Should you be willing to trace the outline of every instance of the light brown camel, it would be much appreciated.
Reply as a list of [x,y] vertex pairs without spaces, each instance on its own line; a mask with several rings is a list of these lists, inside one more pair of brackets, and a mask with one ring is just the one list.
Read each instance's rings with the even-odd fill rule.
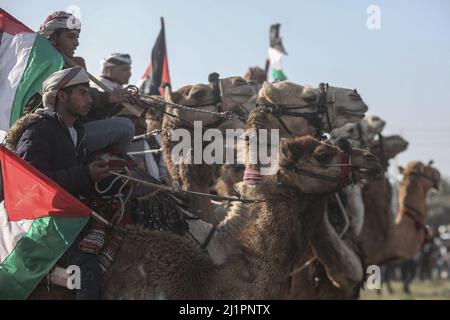
[[[331,87],[322,95],[326,100],[322,107],[326,109],[319,113],[319,101],[321,97],[321,91],[317,88],[311,88],[288,81],[273,83],[265,82],[258,94],[257,103],[261,106],[265,106],[270,108],[260,108],[251,110],[245,126],[250,129],[278,129],[280,138],[318,134],[316,126],[321,126],[324,132],[328,132],[345,124],[361,120],[367,110],[367,106],[356,91],[350,89]],[[237,179],[242,182],[244,168],[240,166],[227,165],[222,168],[222,177],[218,179],[216,187],[218,193],[224,195],[231,192],[232,183]],[[249,167],[260,167],[254,164],[248,164]],[[326,116],[325,110],[328,114],[328,121]]]
[[[206,85],[200,84],[184,87],[172,93],[166,89],[166,100],[194,108],[198,108],[202,110],[230,112],[234,112],[241,118],[246,118],[252,103],[248,103],[257,93],[260,85],[253,82],[247,81],[240,77],[229,77],[222,79],[216,79],[217,82]],[[164,156],[167,166],[169,178],[169,183],[177,182],[185,190],[190,190],[205,193],[209,193],[215,170],[221,167],[203,164],[184,164],[174,165],[171,155],[175,142],[170,141],[172,131],[165,131],[162,135],[162,141],[164,152]],[[162,128],[185,128],[192,134],[192,124],[194,120],[202,121],[203,127],[216,128],[223,132],[227,129],[244,128],[244,123],[238,119],[225,120],[217,116],[177,109],[167,105],[166,111],[176,116],[164,115]],[[206,221],[217,224],[217,218],[213,213],[209,199],[192,196],[192,207],[197,210],[199,217]]]
[[[210,186],[214,172],[214,167],[201,164],[188,165],[182,164],[175,166],[171,158],[171,152],[175,143],[170,140],[170,131],[162,134],[164,154],[170,178],[180,184],[182,188],[205,193],[209,192]],[[327,97],[334,101],[325,105],[329,115],[330,123],[326,120],[324,114],[318,115],[319,120],[333,127],[361,119],[367,107],[355,91],[348,89],[330,87]],[[309,112],[317,111],[319,98],[318,89],[311,89],[288,82],[273,85],[266,83],[265,88],[262,92],[264,101],[284,101],[295,106],[302,105],[302,111]],[[231,77],[220,80],[220,100],[223,111],[248,110],[252,105],[256,85],[239,77]],[[212,85],[200,85],[186,86],[175,92],[166,96],[166,100],[205,110],[218,111],[217,95]],[[236,121],[227,121],[220,124],[219,117],[176,109],[167,105],[167,110],[185,121],[165,115],[162,127],[187,128],[185,123],[195,120],[202,120],[204,126],[212,126],[217,125],[220,130],[239,127]],[[315,129],[302,117],[292,117],[288,115],[281,115],[287,125],[292,127],[294,135],[315,133]],[[192,197],[193,207],[197,209],[200,217],[204,220],[216,224],[217,220],[212,211],[211,205],[208,199]],[[278,118],[271,118],[271,122],[277,121],[275,128],[280,128]],[[303,129],[298,132],[298,128]]]
[[[167,104],[165,111],[175,116],[164,115],[162,127],[166,130],[161,133],[161,139],[163,150],[163,155],[167,166],[168,180],[169,184],[177,183],[184,190],[188,190],[205,193],[209,193],[209,182],[212,178],[214,170],[214,166],[203,164],[189,164],[185,163],[175,164],[172,158],[172,151],[179,141],[172,141],[173,130],[178,129],[183,129],[188,131],[192,138],[188,143],[194,150],[194,133],[193,124],[195,120],[202,121],[203,127],[216,127],[218,123],[222,120],[219,116],[209,114],[193,112],[182,109],[177,109]],[[170,102],[180,104],[188,107],[217,112],[219,110],[216,101],[213,91],[209,85],[198,84],[183,87],[173,93],[167,90],[165,99]],[[191,206],[202,220],[215,224],[218,222],[213,213],[209,199],[195,196],[191,196]]]
[[[390,200],[386,195],[391,195],[389,181],[381,180],[377,184],[373,183],[363,189],[366,206],[366,215],[367,219],[363,227],[362,240],[368,264],[381,264],[392,261],[408,260],[420,251],[428,235],[426,226],[427,212],[426,198],[430,189],[438,189],[440,181],[440,174],[438,170],[430,165],[425,165],[417,160],[408,163],[405,169],[401,168],[401,172],[404,176],[400,186],[399,201],[400,208],[395,218],[392,213]],[[381,208],[377,202],[375,196],[380,194],[382,190],[387,200]]]
[[[342,183],[341,168],[332,165],[342,164],[342,152],[336,148],[308,137],[283,142],[281,148],[282,153],[279,174],[272,176],[267,176],[255,191],[241,190],[244,196],[258,197],[266,201],[251,205],[249,209],[258,210],[240,237],[241,253],[230,255],[222,266],[214,265],[208,256],[197,247],[178,236],[163,232],[131,232],[126,234],[119,254],[105,280],[105,297],[115,299],[257,299],[268,299],[278,297],[278,288],[289,271],[292,262],[304,252],[314,226],[324,211],[323,193],[332,192]],[[378,165],[374,157],[361,150],[354,150],[352,154],[354,172],[358,180],[377,171]]]
[[[292,278],[284,293],[284,298],[295,299],[355,299],[359,297],[359,292],[362,285],[365,262],[365,254],[359,237],[365,219],[363,211],[362,214],[352,212],[360,209],[350,206],[346,209],[349,217],[349,227],[341,239],[335,227],[331,226],[328,220],[328,216],[324,216],[324,222],[320,224],[311,238],[312,248],[308,257],[303,263],[304,270],[295,274]],[[389,160],[406,149],[408,143],[398,135],[384,137],[383,141],[384,159]],[[379,140],[372,141],[371,152],[379,157]],[[347,200],[350,205],[353,193],[360,193],[359,187],[353,190],[346,188]],[[319,259],[306,267],[305,263],[314,256]],[[375,185],[384,177],[367,182]],[[365,210],[363,205],[360,210]],[[379,201],[384,202],[379,199],[373,198]],[[365,204],[369,206],[373,204]]]

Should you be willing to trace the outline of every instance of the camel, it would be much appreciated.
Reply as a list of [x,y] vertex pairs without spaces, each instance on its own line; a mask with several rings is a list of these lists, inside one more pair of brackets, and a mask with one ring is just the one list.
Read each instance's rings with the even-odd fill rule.
[[[166,90],[166,100],[195,108],[200,108],[204,110],[219,110],[216,88],[220,86],[220,106],[224,112],[239,110],[243,114],[251,108],[255,90],[259,87],[252,82],[248,82],[238,76],[218,80],[220,85],[196,85],[184,87],[172,93]],[[170,133],[166,131],[162,135],[164,154],[171,180],[178,182],[183,189],[208,193],[214,172],[214,167],[201,164],[187,165],[182,164],[175,166],[172,161],[171,156],[172,149],[175,144],[170,139]],[[332,126],[330,129],[348,122],[360,120],[368,109],[355,90],[331,87],[327,95],[335,100],[333,104],[329,103],[326,107],[330,121],[325,121],[325,115],[319,116],[322,122]],[[303,110],[309,112],[316,112],[319,108],[317,104],[319,100],[319,89],[309,89],[286,81],[273,85],[266,83],[262,92],[266,101],[283,98],[288,103],[296,105],[307,102],[307,105],[301,105]],[[202,120],[204,126],[217,126],[222,130],[230,127],[237,128],[236,119],[232,121],[226,121],[220,124],[220,118],[213,115],[207,115],[173,108],[168,105],[166,111],[174,114],[183,120],[165,115],[163,124],[163,128],[187,128],[186,123],[191,123],[195,120]],[[292,117],[288,115],[283,115],[277,118],[271,118],[269,123],[277,122],[274,127],[283,130],[280,126],[277,119],[282,118],[292,128],[303,128],[301,135],[317,132],[303,117]],[[200,217],[204,220],[214,224],[218,222],[212,210],[209,200],[192,197],[193,207],[197,209]],[[297,135],[297,130],[293,131]],[[286,100],[285,95],[289,96]]]
[[[300,266],[305,266],[304,270],[297,273],[293,276],[283,295],[284,298],[295,299],[355,299],[359,297],[359,291],[362,285],[365,257],[362,244],[359,238],[364,221],[364,204],[359,204],[361,188],[358,184],[344,189],[347,196],[349,225],[347,230],[341,239],[336,230],[330,223],[327,215],[323,217],[323,223],[319,224],[312,237],[310,253],[308,259],[315,256],[319,259],[308,266],[304,260]],[[369,150],[380,158],[380,149],[384,151],[383,158],[389,160],[406,149],[408,143],[398,135],[383,137],[383,148],[380,148],[380,140],[372,140],[385,123],[377,117],[372,117],[372,121],[365,123],[362,137],[355,129],[356,124],[346,124],[347,132],[338,128],[345,137],[359,139],[355,141],[350,139],[353,145],[362,145],[361,141],[368,142],[373,146]],[[372,139],[368,139],[364,133],[369,131],[373,133]]]
[[[269,299],[278,297],[278,291],[293,262],[297,260],[306,248],[313,229],[324,212],[324,194],[335,191],[348,177],[342,177],[342,167],[334,165],[343,164],[343,152],[337,148],[308,137],[302,137],[281,142],[280,168],[277,175],[263,177],[263,182],[255,189],[246,187],[241,184],[239,189],[243,196],[262,199],[264,202],[247,205],[250,211],[258,213],[252,215],[252,222],[247,224],[239,239],[241,252],[229,255],[223,264],[215,265],[204,251],[178,235],[162,232],[146,232],[139,230],[129,230],[125,233],[121,249],[112,267],[106,275],[104,286],[105,297],[111,299]],[[366,151],[355,149],[352,153],[352,167],[356,179],[362,179],[372,175],[378,171],[378,164],[375,158]]]
[[[356,90],[342,88],[330,87],[326,93],[317,88],[310,88],[287,81],[272,84],[266,81],[259,92],[256,101],[259,107],[251,110],[245,126],[250,129],[278,129],[281,138],[310,135],[316,135],[323,132],[328,132],[348,123],[362,120],[368,108],[359,95]],[[240,166],[227,165],[222,167],[222,177],[218,179],[216,188],[220,195],[232,192],[231,188],[236,179],[242,182],[244,168]],[[319,102],[326,104],[325,110],[319,111]],[[252,164],[246,164],[247,167],[255,168],[260,166]],[[322,98],[326,98],[326,102],[318,101]]]
[[369,148],[374,141],[375,137],[380,134],[384,128],[386,123],[384,120],[377,116],[371,115],[373,116],[367,116],[359,122],[345,124],[345,125],[335,129],[331,133],[331,140],[333,141],[339,138],[345,138],[352,142],[352,146],[362,148]]
[[[403,178],[400,187],[399,202],[400,208],[395,217],[393,216],[390,202],[391,192],[389,182],[385,179],[370,184],[363,189],[366,206],[366,220],[361,234],[363,246],[367,256],[367,264],[381,264],[393,261],[407,260],[413,257],[421,248],[428,236],[428,230],[426,226],[427,210],[426,199],[429,189],[439,189],[440,175],[438,170],[430,165],[426,165],[418,161],[412,161],[407,164],[406,168],[400,168]],[[386,201],[381,201],[380,193],[385,195]]]

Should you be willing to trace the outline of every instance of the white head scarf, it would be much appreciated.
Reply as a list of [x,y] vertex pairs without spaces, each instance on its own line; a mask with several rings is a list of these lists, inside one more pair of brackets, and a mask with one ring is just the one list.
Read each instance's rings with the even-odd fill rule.
[[81,30],[81,24],[80,20],[73,15],[69,13],[62,11],[56,11],[47,17],[43,24],[40,27],[39,33],[46,37],[47,39],[58,29]]
[[44,107],[49,110],[54,111],[56,97],[59,90],[67,87],[85,83],[89,84],[89,77],[86,71],[81,67],[77,66],[72,68],[61,70],[54,73],[43,83],[43,95],[42,99]]
[[122,65],[131,65],[132,62],[129,54],[115,53],[113,53],[108,56],[103,59],[102,59],[101,63],[102,73],[104,72],[105,68],[117,66]]

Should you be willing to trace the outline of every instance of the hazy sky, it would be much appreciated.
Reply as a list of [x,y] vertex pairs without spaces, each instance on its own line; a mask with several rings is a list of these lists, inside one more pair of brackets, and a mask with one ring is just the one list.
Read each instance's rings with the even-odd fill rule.
[[[50,12],[75,6],[79,9],[82,25],[79,48],[76,54],[85,58],[89,72],[99,74],[101,58],[112,52],[129,52],[133,59],[132,83],[136,82],[149,62],[151,50],[160,28],[160,16],[165,17],[170,72],[174,88],[198,82],[206,83],[208,74],[215,71],[224,76],[243,75],[249,66],[263,65],[267,55],[269,25],[278,22],[282,24],[281,33],[285,47],[289,54],[283,61],[283,68],[289,79],[297,83],[317,86],[319,82],[327,82],[335,86],[356,88],[369,106],[369,114],[378,115],[387,121],[386,134],[398,133],[410,142],[409,149],[399,156],[395,164],[405,164],[410,160],[433,160],[444,175],[450,176],[450,0],[437,0],[353,1],[347,0],[297,1],[257,1],[229,0],[220,2],[203,0],[187,1],[112,1],[0,0],[0,6],[35,31]],[[369,15],[366,11],[370,5],[377,5],[381,11],[381,29],[369,30],[366,24]]]

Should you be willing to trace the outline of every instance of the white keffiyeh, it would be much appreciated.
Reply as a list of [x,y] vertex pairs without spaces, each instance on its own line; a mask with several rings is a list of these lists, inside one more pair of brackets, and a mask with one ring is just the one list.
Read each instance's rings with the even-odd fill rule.
[[101,67],[104,72],[105,68],[117,66],[122,65],[131,65],[132,62],[129,54],[115,53],[113,53],[106,57],[101,61]]
[[81,67],[77,66],[72,68],[61,70],[54,73],[43,83],[43,96],[42,98],[44,107],[53,111],[55,106],[55,102],[58,91],[64,88],[78,84],[89,83],[89,77],[86,71]]
[[73,15],[69,13],[62,11],[56,11],[47,17],[43,24],[40,27],[39,33],[48,38],[58,29],[81,30],[81,24],[80,20]]

